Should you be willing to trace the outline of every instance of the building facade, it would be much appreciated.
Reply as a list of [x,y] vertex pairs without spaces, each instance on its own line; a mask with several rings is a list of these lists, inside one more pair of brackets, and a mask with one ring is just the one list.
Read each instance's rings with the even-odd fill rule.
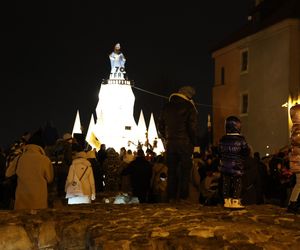
[[212,56],[215,63],[215,81],[213,89],[213,140],[215,145],[224,133],[224,121],[228,115],[237,115],[242,120],[242,132],[253,149],[265,155],[274,153],[289,144],[290,129],[289,112],[289,106],[297,101],[300,88],[300,20],[292,7],[300,8],[296,1],[284,1],[274,9],[269,8],[270,13],[266,13],[263,5],[271,1],[259,1],[252,13],[248,18],[249,24],[234,37],[213,51]]

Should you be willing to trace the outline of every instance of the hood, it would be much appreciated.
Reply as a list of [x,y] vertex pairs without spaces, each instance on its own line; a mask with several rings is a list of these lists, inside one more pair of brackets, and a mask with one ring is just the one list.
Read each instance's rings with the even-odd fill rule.
[[74,158],[74,159],[81,158],[87,158],[87,156],[86,152],[82,151],[78,152],[76,152]]
[[231,116],[227,118],[225,122],[225,129],[227,134],[230,133],[236,133],[240,134],[241,132],[241,122],[238,117],[233,116]]
[[193,106],[196,112],[198,113],[198,111],[193,100],[188,98],[188,97],[183,94],[179,93],[174,93],[170,95],[169,98],[169,102],[173,101],[177,102],[175,101],[185,100],[191,103]]
[[87,159],[83,158],[77,158],[73,160],[73,163],[77,165],[78,164],[80,164],[85,166],[89,166],[90,164],[90,163]]
[[35,144],[29,144],[25,146],[24,152],[29,151],[33,152],[37,152],[41,154],[46,155],[44,149],[42,147]]

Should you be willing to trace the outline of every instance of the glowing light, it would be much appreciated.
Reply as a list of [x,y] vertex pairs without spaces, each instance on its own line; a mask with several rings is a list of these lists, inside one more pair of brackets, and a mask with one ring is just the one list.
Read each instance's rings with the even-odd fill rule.
[[138,143],[145,144],[147,138],[145,133],[149,132],[150,139],[149,143],[153,146],[154,144],[157,151],[163,152],[164,148],[162,142],[158,137],[153,115],[152,113],[148,132],[145,122],[143,112],[141,111],[138,127],[133,116],[135,98],[131,86],[131,81],[126,80],[125,62],[126,62],[125,56],[120,51],[120,44],[116,44],[113,51],[109,56],[111,64],[111,70],[109,79],[103,79],[98,96],[99,100],[96,109],[97,122],[95,123],[92,115],[86,138],[86,141],[92,146],[96,148],[100,147],[100,142],[106,145],[106,148],[112,147],[117,151],[123,147],[136,150]]
[[81,134],[82,133],[81,126],[80,118],[79,114],[79,110],[77,110],[77,112],[73,128],[72,132],[72,136],[75,134],[73,133],[77,133]]
[[149,142],[152,146],[154,145],[154,141],[156,141],[156,147],[154,147],[153,151],[158,154],[159,154],[164,151],[164,149],[162,141],[158,137],[157,131],[154,119],[153,113],[151,113],[150,120],[148,128],[148,138]]
[[94,128],[95,124],[93,115],[92,113],[91,117],[88,129],[86,136],[86,141],[89,142],[89,139],[92,132]]
[[288,101],[282,105],[282,107],[287,108],[288,112],[288,124],[289,132],[289,136],[291,136],[290,132],[291,134],[292,122],[290,116],[290,108],[295,105],[299,103],[300,103],[300,98],[298,95],[297,99],[292,99],[290,95],[288,98]]
[[194,147],[194,151],[192,152],[196,153],[200,153],[201,151],[200,146],[196,147]]
[[282,107],[290,109],[291,107],[299,103],[300,103],[300,100],[299,95],[297,99],[292,99],[290,95],[289,97],[288,100],[286,103],[282,104]]
[[138,139],[137,126],[134,119],[133,114],[133,110],[135,99],[131,86],[126,84],[109,84],[102,84],[99,93],[99,100],[98,104],[96,108],[97,120],[94,131],[97,137],[101,143],[105,144],[107,148],[112,147],[118,151],[122,147],[128,148],[128,141],[134,142],[130,144],[129,148],[135,149],[135,143],[137,146]]
[[144,117],[143,111],[141,110],[139,118],[137,127],[138,133],[138,141],[142,144],[144,144],[146,141],[146,137],[147,129]]
[[210,114],[208,114],[208,118],[207,125],[208,128],[211,128],[211,118]]
[[158,138],[156,127],[153,115],[153,113],[151,113],[150,120],[148,128],[148,139],[150,144],[153,145],[153,141]]

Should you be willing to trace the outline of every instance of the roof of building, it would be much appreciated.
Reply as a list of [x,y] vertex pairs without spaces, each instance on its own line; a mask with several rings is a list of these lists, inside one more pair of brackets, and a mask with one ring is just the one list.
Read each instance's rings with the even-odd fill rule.
[[268,27],[286,19],[291,18],[300,18],[300,0],[263,0],[260,4],[254,7],[250,12],[248,16],[248,23],[232,34],[219,43],[212,47],[211,52],[213,52],[229,45],[246,37],[256,33]]

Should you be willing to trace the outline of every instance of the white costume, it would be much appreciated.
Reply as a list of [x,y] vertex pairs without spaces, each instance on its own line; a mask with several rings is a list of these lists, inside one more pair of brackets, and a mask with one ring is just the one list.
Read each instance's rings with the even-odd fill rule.
[[109,56],[111,64],[111,68],[110,79],[126,79],[124,78],[125,70],[125,64],[126,60],[122,52],[120,52],[120,45],[119,43],[115,45],[115,49],[114,50]]

